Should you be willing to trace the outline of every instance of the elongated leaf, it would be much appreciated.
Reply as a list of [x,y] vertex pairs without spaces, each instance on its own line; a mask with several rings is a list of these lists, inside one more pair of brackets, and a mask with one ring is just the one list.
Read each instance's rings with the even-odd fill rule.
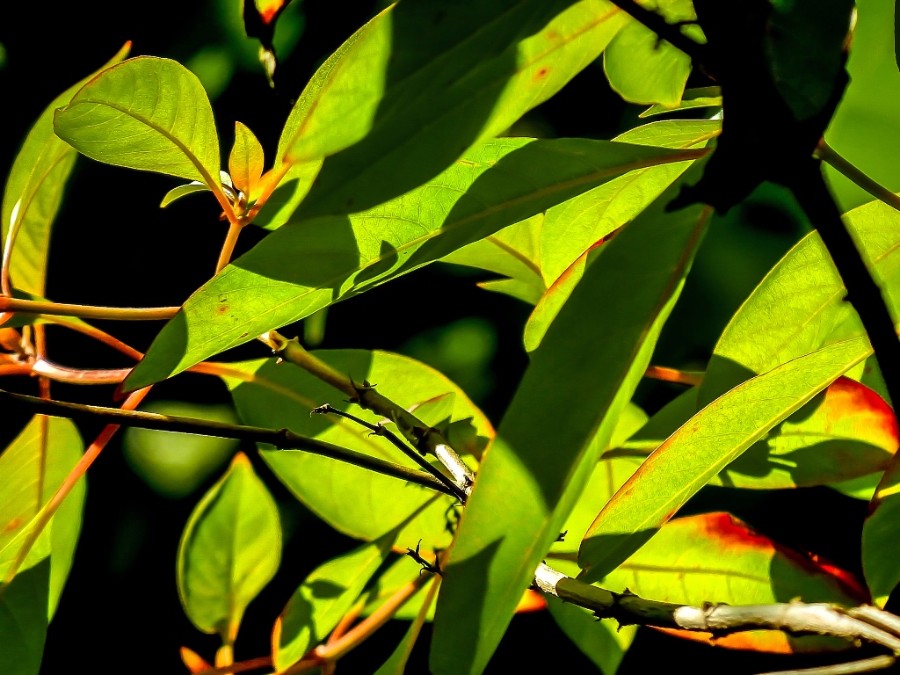
[[721,108],[722,104],[721,87],[712,86],[695,88],[685,90],[679,103],[674,106],[667,106],[659,104],[655,104],[639,114],[638,118],[643,118],[668,113],[677,110],[685,110],[697,108],[705,108],[710,107]]
[[[484,459],[453,546],[438,601],[430,663],[435,674],[481,672],[504,633],[520,596],[529,583],[537,564],[553,542],[593,468],[600,451],[606,447],[615,424],[644,371],[661,327],[673,307],[708,220],[699,207],[666,214],[664,206],[675,192],[668,192],[611,240],[600,255],[604,262],[591,267],[563,308],[532,360],[503,420],[499,436]],[[640,269],[641,283],[626,297],[619,289]]]
[[398,532],[394,531],[373,542],[359,547],[316,568],[295,591],[277,620],[273,634],[272,649],[273,659],[276,669],[282,670],[301,659],[309,649],[324,640],[355,602],[372,576],[389,554]]
[[438,577],[429,583],[429,589],[419,610],[401,641],[386,662],[381,665],[374,675],[403,675],[406,671],[406,665],[416,641],[421,631],[440,585],[440,578]]
[[882,398],[867,387],[842,376],[802,408],[770,431],[765,438],[752,445],[709,483],[738,487],[773,489],[821,485],[856,478],[885,469],[898,447],[897,422],[893,411]]
[[[425,510],[398,534],[399,546],[414,547],[421,540],[424,551],[449,544],[448,511],[455,501],[449,497],[354,465],[303,452],[282,451],[266,446],[260,451],[264,460],[291,492],[321,518],[340,531],[355,538],[372,540],[395,528],[420,509]],[[309,411],[327,402],[374,424],[380,421],[379,417],[348,403],[329,386],[297,367],[269,360],[233,364],[253,377],[252,382],[229,381],[238,413],[245,423],[272,428],[283,428],[418,470],[418,466],[386,440],[372,435],[368,429],[335,415],[309,415]],[[415,407],[415,414],[428,424],[444,428],[454,446],[471,463],[495,434],[489,422],[459,388],[435,370],[412,359],[388,352],[355,350],[321,350],[314,354],[357,382],[367,381],[377,384],[378,391],[408,408]],[[432,407],[431,414],[424,403],[441,399],[452,399],[451,408]]]
[[449,0],[415,0],[390,6],[353,35],[316,73],[289,117],[279,145],[279,156],[291,163],[309,162],[328,156],[301,209],[306,216],[348,213],[370,208],[422,184],[449,166],[471,145],[502,132],[527,111],[550,97],[598,56],[625,20],[616,6],[603,0],[491,0],[463,5]]
[[[663,526],[654,538],[602,580],[603,587],[619,593],[627,589],[640,596],[668,602],[699,606],[713,598],[718,602],[736,605],[760,605],[797,600],[804,602],[831,602],[850,607],[869,601],[868,593],[852,575],[812,556],[785,547],[754,531],[741,521],[727,513],[718,512],[674,519]],[[718,646],[769,652],[811,652],[852,648],[852,643],[837,638],[793,637],[779,631],[752,631],[713,638],[710,634],[682,631],[670,631],[682,637],[709,642]]]
[[[700,404],[704,405],[754,374],[766,372],[780,364],[829,344],[863,334],[863,328],[852,306],[843,300],[846,290],[818,234],[813,231],[795,245],[767,275],[732,318],[717,342],[700,390]],[[865,256],[872,264],[890,307],[896,307],[900,283],[900,213],[877,200],[853,210],[845,215],[845,222],[852,231]]]
[[38,675],[43,655],[48,621],[46,609],[51,565],[49,558],[43,558],[40,563],[21,572],[8,584],[0,582],[0,632],[3,647],[0,651],[0,672],[10,675]]
[[596,665],[602,675],[614,675],[632,642],[637,630],[636,626],[616,626],[608,621],[599,621],[591,611],[576,605],[566,603],[552,596],[547,596],[547,608],[554,621],[578,649]]
[[862,561],[865,578],[874,600],[880,606],[884,606],[891,593],[900,582],[900,574],[896,562],[896,544],[898,533],[898,517],[900,517],[900,462],[895,454],[894,459],[885,471],[870,503],[869,512],[863,527],[862,538]]
[[[71,87],[52,101],[31,128],[14,162],[6,183],[0,215],[1,248],[14,245],[10,266],[10,278],[18,289],[36,295],[44,295],[46,268],[51,226],[60,204],[67,181],[77,154],[72,147],[58,138],[53,131],[53,112],[70,101],[73,94],[95,73]],[[126,44],[100,71],[122,60],[130,51],[130,42]]]
[[[31,524],[41,508],[55,493],[69,472],[81,458],[83,443],[74,424],[69,419],[41,416],[35,416],[0,456],[0,474],[4,478],[0,483],[0,578],[5,577],[9,566],[19,555],[31,531]],[[49,619],[53,616],[71,566],[80,530],[85,493],[84,480],[77,483],[41,534],[37,544],[29,551],[21,570],[39,563],[45,557],[51,557],[49,588],[45,592],[48,602],[44,607]]]
[[104,71],[79,90],[67,105],[55,114],[54,127],[57,134],[84,155],[101,162],[140,170],[158,172],[190,180],[198,180],[215,190],[219,190],[220,152],[212,109],[202,85],[196,76],[176,61],[154,57],[133,57]]
[[226,644],[233,643],[246,607],[272,578],[279,564],[281,555],[281,533],[278,511],[274,500],[255,473],[247,457],[240,453],[235,456],[228,471],[207,493],[195,508],[186,526],[179,545],[177,565],[178,590],[186,614],[199,630],[209,633],[218,633]]
[[396,200],[349,219],[338,217],[295,222],[278,229],[191,296],[176,317],[167,324],[124,385],[126,389],[138,388],[169,376],[215,354],[248,341],[266,331],[299,320],[328,305],[434,261],[468,243],[480,239],[632,169],[696,157],[697,151],[682,151],[583,139],[534,140],[522,138],[488,141],[435,180]]
[[583,578],[590,581],[601,578],[614,569],[651,537],[683,504],[715,475],[773,427],[801,407],[851,367],[869,355],[871,349],[866,338],[857,338],[835,344],[794,360],[742,384],[699,411],[650,456],[599,513],[582,543],[579,553],[579,562],[584,569]]

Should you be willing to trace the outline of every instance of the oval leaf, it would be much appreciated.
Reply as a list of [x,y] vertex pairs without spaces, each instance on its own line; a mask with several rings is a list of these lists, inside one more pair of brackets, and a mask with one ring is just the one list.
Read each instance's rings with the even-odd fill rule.
[[275,667],[280,671],[300,660],[308,650],[325,639],[355,602],[368,582],[386,558],[397,535],[396,530],[379,539],[322,564],[312,572],[294,592],[277,620],[273,635],[272,653]]
[[233,643],[246,607],[273,577],[280,563],[282,538],[278,511],[274,500],[254,471],[247,457],[240,452],[235,457],[228,471],[207,493],[196,506],[185,528],[178,548],[177,571],[178,589],[182,604],[192,623],[201,631],[220,634],[225,645]]
[[213,113],[204,88],[196,76],[176,61],[154,57],[134,57],[104,71],[80,89],[66,106],[57,111],[53,122],[57,135],[88,157],[106,163],[140,170],[157,172],[203,182],[213,190],[219,191],[220,152]]
[[[276,450],[266,447],[261,455],[278,478],[313,512],[341,532],[360,539],[373,540],[401,524],[413,513],[425,507],[424,512],[404,527],[398,538],[402,547],[414,547],[420,539],[424,551],[449,544],[448,511],[455,501],[448,496],[346,463],[308,453]],[[391,444],[358,424],[333,415],[310,415],[309,410],[328,402],[374,424],[381,418],[346,402],[327,385],[300,368],[270,360],[232,364],[252,376],[251,381],[229,381],[237,410],[244,423],[271,428],[283,428],[415,469],[419,467]],[[412,409],[425,423],[445,428],[452,444],[470,460],[479,454],[495,434],[489,422],[459,388],[434,369],[405,356],[379,351],[347,350],[315,351],[316,356],[357,382],[376,382],[378,391]],[[423,403],[440,400],[450,401],[449,407],[432,406],[430,413]]]
[[264,167],[264,151],[259,141],[250,129],[240,122],[235,122],[235,142],[229,157],[229,171],[233,185],[251,200],[255,197],[254,190],[262,174]]

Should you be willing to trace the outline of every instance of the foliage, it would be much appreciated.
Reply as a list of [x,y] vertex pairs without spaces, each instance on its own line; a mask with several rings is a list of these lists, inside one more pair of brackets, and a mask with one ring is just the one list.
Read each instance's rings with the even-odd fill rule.
[[[386,623],[402,631],[361,669],[398,674],[421,659],[433,673],[480,673],[497,663],[502,638],[531,615],[601,673],[624,670],[641,630],[775,658],[784,666],[851,661],[854,642],[838,630],[810,636],[790,624],[728,628],[726,637],[629,612],[629,598],[701,607],[799,602],[892,609],[897,503],[896,332],[877,334],[900,292],[897,199],[833,151],[866,159],[849,130],[874,109],[893,124],[884,102],[865,99],[875,87],[855,70],[879,39],[884,7],[835,1],[823,18],[812,2],[741,2],[742,20],[720,16],[709,0],[616,3],[605,0],[492,0],[465,5],[440,0],[404,0],[376,8],[324,58],[273,130],[221,116],[200,61],[132,53],[132,43],[48,103],[20,145],[3,193],[0,295],[0,376],[6,448],[0,459],[0,671],[36,674],[54,646],[55,612],[67,606],[66,579],[79,564],[78,533],[91,525],[93,484],[121,480],[94,461],[120,436],[124,458],[159,504],[184,504],[165,575],[192,636],[175,646],[142,635],[140,651],[177,651],[187,672],[329,672]],[[103,282],[128,298],[115,307],[64,296],[54,270],[77,275],[55,257],[75,182],[99,166],[151,186],[160,217],[186,233],[165,245],[190,254],[191,270],[154,260],[153,275],[186,278],[175,301],[142,275]],[[830,554],[756,526],[742,503],[806,490],[852,506],[861,516]],[[530,124],[585,73],[599,68],[628,118],[606,138],[544,134]],[[437,340],[424,329],[451,306],[437,278],[453,289],[482,287],[464,309],[473,317],[487,301],[514,308],[521,367],[503,374],[507,400],[490,403],[492,323],[444,322]],[[724,308],[704,299],[741,278],[740,261],[721,244],[765,200],[802,223]],[[289,2],[241,3],[241,51],[259,41],[255,78],[282,94],[284,58],[293,47],[277,39],[276,24],[299,26]],[[49,345],[83,342],[125,361],[121,368],[55,361]],[[808,204],[823,170],[850,246],[835,247],[827,212]],[[722,317],[697,355],[689,335],[669,332],[691,312]],[[370,345],[369,324],[400,318],[401,346]],[[195,248],[187,230],[218,217],[228,229]],[[534,577],[544,563],[567,577],[555,590]],[[90,220],[128,220],[98,198]],[[817,520],[815,512],[777,514],[800,529]],[[341,538],[341,550],[328,550],[311,523]],[[879,180],[896,190],[900,178],[873,159]],[[887,308],[857,290],[873,280]],[[536,646],[523,641],[514,647],[525,659]],[[846,259],[859,248],[862,273]],[[86,220],[78,236],[94,237]]]

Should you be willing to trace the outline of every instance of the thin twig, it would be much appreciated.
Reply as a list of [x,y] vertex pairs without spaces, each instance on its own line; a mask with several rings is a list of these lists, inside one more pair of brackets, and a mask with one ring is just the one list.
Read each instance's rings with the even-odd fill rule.
[[760,675],[851,675],[856,673],[871,672],[892,666],[896,660],[893,656],[882,655],[876,657],[845,663],[826,666],[761,673]]
[[431,475],[319,440],[302,436],[285,429],[279,430],[243,425],[237,425],[193,418],[165,415],[154,413],[86,405],[41,398],[0,389],[0,399],[12,400],[27,404],[36,411],[52,415],[75,418],[97,419],[134,427],[236,439],[270,444],[282,450],[301,450],[345,462],[441,492],[455,497],[456,493]]
[[452,490],[459,500],[464,503],[467,496],[452,480],[424,458],[424,456],[409,447],[406,443],[383,424],[372,424],[362,419],[328,404],[324,404],[312,410],[310,414],[333,414],[349,420],[369,430],[373,434],[385,438],[423,469],[434,476]]
[[829,146],[823,137],[816,147],[815,155],[820,159],[874,197],[900,212],[900,196],[889,190],[868,176]]
[[118,320],[126,321],[167,320],[172,318],[178,311],[179,307],[137,308],[130,308],[95,306],[61,303],[46,301],[29,300],[6,296],[0,296],[0,312],[72,316],[87,319]]

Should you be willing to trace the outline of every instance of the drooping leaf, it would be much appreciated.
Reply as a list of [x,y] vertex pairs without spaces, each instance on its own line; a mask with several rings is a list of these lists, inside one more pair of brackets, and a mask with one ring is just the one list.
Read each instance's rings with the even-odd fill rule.
[[49,622],[46,609],[48,602],[48,591],[51,564],[49,558],[43,558],[39,563],[22,571],[9,583],[0,582],[0,631],[3,647],[0,651],[0,672],[10,675],[38,675],[44,652],[46,633]]
[[308,650],[323,641],[355,602],[366,585],[390,552],[398,531],[393,531],[384,536],[325,563],[316,568],[293,593],[276,622],[272,638],[272,652],[274,665],[280,671],[301,659]]
[[[53,132],[53,115],[55,110],[69,102],[73,94],[95,74],[70,87],[52,101],[31,128],[14,162],[7,179],[3,199],[0,224],[0,249],[13,245],[10,266],[10,279],[18,289],[36,295],[44,295],[46,268],[51,226],[60,204],[67,181],[77,154],[72,147],[58,138]],[[126,43],[120,51],[97,72],[117,63],[127,56],[131,43]]]
[[[398,534],[399,545],[413,547],[421,540],[423,551],[448,545],[448,511],[455,501],[444,495],[354,465],[303,452],[283,451],[266,447],[260,451],[265,462],[294,495],[326,522],[345,534],[365,540],[375,539],[398,525],[427,504],[427,508]],[[418,470],[414,463],[390,443],[349,420],[332,415],[309,415],[311,410],[327,402],[375,425],[381,418],[348,403],[330,387],[300,368],[271,359],[231,364],[252,376],[252,381],[229,381],[238,412],[244,423],[271,428],[283,428]],[[446,430],[450,441],[471,465],[495,433],[488,420],[459,388],[434,369],[407,357],[382,351],[347,350],[324,350],[314,352],[316,356],[357,382],[368,381],[375,384],[379,392],[410,409],[426,423],[436,426],[450,422]],[[438,406],[429,409],[421,404],[447,397],[452,394],[452,407],[447,411]]]
[[276,502],[254,471],[247,456],[239,452],[234,458],[227,472],[206,494],[196,506],[185,528],[179,545],[177,561],[177,583],[182,605],[191,622],[202,632],[218,633],[226,645],[234,642],[246,607],[272,578],[280,563],[281,551],[281,530]]
[[157,337],[145,357],[130,374],[123,387],[129,390],[159,381],[217,353],[255,338],[264,332],[297,321],[330,304],[352,296],[445,256],[455,249],[482,238],[632,169],[694,158],[702,151],[667,149],[584,139],[533,140],[520,138],[487,141],[434,180],[396,200],[350,218],[332,217],[298,221],[279,228],[193,294]]
[[900,582],[900,575],[896,562],[896,544],[898,532],[898,516],[900,516],[900,462],[895,455],[878,484],[870,503],[869,512],[863,526],[862,537],[862,562],[865,578],[875,603],[883,607],[892,592]]
[[636,626],[615,626],[607,621],[599,621],[591,611],[574,604],[570,604],[548,595],[546,599],[548,611],[557,625],[580,651],[596,665],[602,675],[614,675],[632,642],[637,630]]
[[264,165],[264,151],[259,141],[250,129],[240,122],[235,122],[235,142],[229,157],[229,172],[235,188],[244,193],[250,201],[254,198],[254,189],[263,173]]
[[[660,39],[654,32],[632,19],[614,38],[604,54],[603,66],[611,87],[627,101],[640,104],[657,104],[673,107],[680,102],[691,67],[690,57],[667,42]],[[657,0],[652,8],[670,23],[696,20],[692,0]],[[695,26],[689,32],[692,38],[702,42],[702,32]]]
[[[863,334],[863,328],[851,304],[843,301],[846,291],[828,253],[816,232],[811,232],[795,245],[766,276],[731,319],[716,344],[700,389],[700,405],[704,405],[752,375],[766,372],[778,365],[832,343]],[[872,264],[889,306],[894,309],[900,286],[900,213],[880,201],[875,201],[848,212],[844,219],[865,256]]]
[[427,593],[421,606],[403,638],[386,662],[380,666],[374,675],[403,675],[406,671],[406,665],[421,631],[440,585],[440,578],[436,577],[430,583]]
[[[452,548],[438,602],[430,660],[432,670],[437,674],[481,672],[499,642],[524,589],[528,586],[537,565],[554,540],[592,470],[600,451],[605,448],[622,408],[626,405],[647,365],[657,336],[677,297],[705,229],[706,217],[699,207],[671,213],[664,212],[671,190],[620,232],[601,252],[602,264],[592,265],[558,316],[532,360],[502,422],[500,434],[483,461]],[[639,269],[643,283],[626,297],[619,289]],[[604,321],[585,321],[584,317],[601,315]],[[693,170],[684,177],[697,178]]]
[[54,117],[54,128],[57,135],[88,157],[106,163],[139,170],[156,172],[205,183],[211,190],[219,190],[220,150],[212,109],[203,86],[194,74],[175,60],[140,55],[107,69],[91,80],[74,95],[68,105],[57,111]]
[[[0,483],[0,579],[6,576],[10,565],[19,557],[31,534],[31,526],[41,507],[50,500],[82,455],[83,444],[75,425],[68,419],[36,415],[0,456],[0,473],[4,478]],[[80,530],[85,493],[85,483],[80,479],[66,498],[25,558],[20,571],[39,563],[45,557],[50,556],[49,588],[41,592],[48,598],[43,611],[52,619],[71,566]]]
[[[851,607],[869,601],[868,593],[852,575],[818,558],[783,546],[762,535],[728,513],[716,512],[677,518],[665,524],[655,537],[602,580],[603,587],[618,593],[627,589],[639,596],[672,603],[701,606],[713,596],[717,602],[734,605],[762,605],[796,600],[804,602],[829,602]],[[709,634],[684,631],[670,631],[681,637],[709,642],[717,646],[766,652],[813,652],[852,648],[852,643],[838,638],[794,637],[779,631],[758,630],[714,637]]]
[[306,216],[348,213],[370,208],[422,184],[448,167],[470,146],[504,131],[525,112],[547,99],[596,58],[624,22],[623,14],[613,4],[600,0],[494,0],[464,5],[447,0],[417,1],[392,4],[356,32],[322,65],[299,98],[284,128],[277,157],[296,164],[327,158],[300,211]]
[[583,578],[589,581],[597,580],[613,570],[656,533],[692,495],[774,426],[799,409],[851,367],[868,356],[872,349],[864,337],[833,344],[789,362],[743,383],[699,411],[643,462],[640,469],[623,485],[600,512],[583,540],[579,553],[579,563],[584,569]]

